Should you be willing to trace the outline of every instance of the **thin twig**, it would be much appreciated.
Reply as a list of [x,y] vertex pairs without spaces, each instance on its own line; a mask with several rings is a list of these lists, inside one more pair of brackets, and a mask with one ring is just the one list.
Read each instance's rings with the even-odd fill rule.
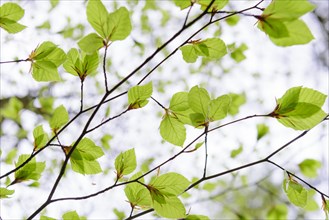
[[207,168],[208,156],[208,152],[207,148],[208,144],[207,146],[208,138],[208,125],[206,125],[205,128],[204,132],[205,134],[205,162],[204,167],[203,178],[206,177]]
[[82,78],[80,82],[81,83],[80,90],[80,112],[84,111],[83,110],[83,91],[84,81]]
[[13,63],[26,62],[31,60],[28,58],[26,59],[22,59],[10,61],[1,61],[0,64],[4,64]]
[[103,70],[105,85],[105,89],[107,93],[108,91],[108,84],[107,80],[106,67],[106,60],[108,45],[105,46],[103,61]]

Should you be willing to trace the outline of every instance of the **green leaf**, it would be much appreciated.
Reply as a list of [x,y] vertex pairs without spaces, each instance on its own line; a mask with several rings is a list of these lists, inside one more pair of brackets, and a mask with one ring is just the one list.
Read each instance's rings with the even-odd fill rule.
[[270,18],[265,18],[265,19],[260,21],[258,25],[259,28],[270,36],[270,37],[279,39],[280,38],[289,37],[289,33],[288,29],[283,21],[276,19],[272,19],[269,17]]
[[185,128],[183,123],[175,117],[170,115],[170,113],[166,113],[160,124],[160,133],[163,139],[170,143],[175,144],[173,145],[181,146],[184,144],[186,137],[186,128]]
[[259,140],[267,134],[268,134],[269,130],[269,127],[265,124],[257,124],[257,140]]
[[123,152],[122,152],[116,157],[115,162],[115,167],[117,174],[118,179],[119,179],[124,175],[126,175],[132,173],[136,168],[137,164],[136,160],[135,149],[133,148]]
[[280,0],[274,0],[267,6],[263,12],[262,16],[265,17],[271,17],[272,19],[289,20],[295,20],[302,16],[303,15],[314,10],[315,9],[315,5],[311,4],[308,0],[298,0],[300,1],[288,0],[284,1]]
[[21,101],[15,97],[11,97],[9,101],[4,108],[2,108],[0,112],[1,116],[17,121],[20,121],[20,111],[22,110],[23,106],[23,105],[22,101]]
[[69,211],[62,215],[63,220],[82,220],[87,218],[81,217],[79,216],[76,211]]
[[316,195],[316,191],[312,189],[309,189],[308,192],[308,199],[307,204],[303,209],[307,211],[316,211],[320,209],[320,208],[316,200],[313,199],[314,195]]
[[288,46],[306,44],[313,40],[314,38],[313,34],[311,32],[306,24],[301,20],[294,20],[292,21],[286,22],[284,23],[289,33],[288,36],[286,36],[278,38],[270,35],[270,38],[273,43],[279,46]]
[[48,141],[49,140],[48,135],[43,129],[43,127],[44,126],[40,125],[33,130],[34,144],[34,150],[40,149],[41,148],[45,146]]
[[132,29],[131,23],[128,10],[124,7],[120,7],[119,9],[114,12],[109,14],[108,17],[107,22],[107,29],[109,32],[108,36],[106,38],[112,41],[123,40],[128,37]]
[[195,86],[189,91],[188,98],[188,102],[190,107],[194,112],[202,114],[205,118],[208,116],[209,107],[210,101],[210,97],[206,89],[202,88],[197,87],[199,86]]
[[71,156],[70,159],[73,172],[74,171],[78,173],[80,173],[84,175],[87,174],[96,174],[102,172],[102,170],[97,160],[99,158],[104,155],[104,153],[101,147],[95,145],[95,143],[91,140],[87,138],[83,138],[78,144]]
[[174,219],[182,218],[186,217],[186,210],[183,204],[177,197],[173,196],[167,196],[169,197],[164,197],[164,202],[162,203],[160,203],[156,200],[153,201],[153,207],[156,213],[162,217],[169,218],[176,218]]
[[280,205],[276,205],[269,210],[266,216],[266,219],[269,220],[285,220],[287,219],[288,211],[287,205],[283,204],[278,204]]
[[188,93],[186,92],[178,92],[173,95],[170,101],[170,104],[169,109],[173,111],[184,111],[188,109],[189,109],[188,97]]
[[277,118],[279,122],[288,127],[298,130],[303,130],[310,129],[322,121],[326,115],[326,114],[321,108],[325,101],[327,96],[315,90],[307,88],[299,87],[295,87],[290,89],[284,94],[282,98],[278,99],[276,109],[268,115]]
[[57,107],[54,112],[52,117],[49,122],[50,126],[52,129],[52,130],[56,132],[59,129],[69,121],[69,116],[67,111],[63,105]]
[[91,33],[81,39],[78,43],[79,46],[81,50],[89,54],[92,54],[99,50],[100,48],[104,47],[104,43],[102,38],[95,33]]
[[192,42],[190,44],[192,45],[186,45],[180,48],[182,52],[183,58],[187,63],[192,63],[196,61],[198,56],[202,56],[212,60],[216,59],[220,59],[222,57],[227,54],[227,51],[225,43],[220,39],[218,38],[210,38],[205,40]]
[[232,44],[228,46],[232,51],[230,54],[231,58],[235,60],[238,63],[246,59],[246,56],[244,54],[244,50],[245,52],[248,48],[249,47],[245,44],[244,43],[240,45],[240,46],[236,48],[235,43]]
[[136,109],[144,107],[148,102],[148,100],[147,99],[151,97],[153,90],[152,82],[149,82],[148,84],[141,86],[138,85],[130,88],[128,91],[128,99],[129,109]]
[[196,215],[192,214],[194,215],[189,215],[185,218],[183,219],[186,220],[209,220],[211,219],[207,216],[201,215]]
[[125,212],[121,211],[120,211],[116,208],[114,208],[113,211],[116,216],[118,220],[122,220],[126,218]]
[[229,93],[231,94],[227,94],[231,97],[231,102],[230,107],[228,111],[229,114],[231,115],[235,115],[239,113],[239,109],[242,105],[246,103],[246,98],[245,94],[239,94]]
[[209,112],[208,117],[210,121],[216,121],[225,118],[229,109],[231,101],[231,99],[229,95],[224,95],[210,101],[209,108]]
[[25,12],[24,11],[19,5],[15,3],[8,2],[0,6],[0,27],[7,31],[9,33],[17,33],[25,29],[27,27],[23,25],[16,22],[19,20],[23,17]]
[[192,4],[191,0],[174,0],[174,2],[176,6],[180,7],[181,11],[182,10],[191,6]]
[[98,52],[94,52],[93,54],[86,54],[83,52],[79,53],[77,49],[73,48],[68,52],[67,57],[67,59],[63,65],[64,68],[67,72],[80,77],[80,79],[84,80],[86,76],[91,75],[93,75],[97,73],[97,69],[99,64],[99,59]]
[[109,31],[107,30],[108,16],[108,12],[104,5],[103,5],[102,1],[98,0],[89,0],[87,6],[86,11],[87,15],[87,19],[88,21],[97,33],[102,36],[103,39],[106,39],[109,34]]
[[[45,162],[36,162],[36,158],[32,158],[27,164],[15,172],[15,180],[10,184],[12,185],[23,181],[32,180],[38,180],[41,176],[41,174],[45,168]],[[16,164],[15,163],[16,167],[17,167],[24,163],[24,162],[31,156],[27,154],[24,154],[20,155]]]
[[[215,0],[211,6],[208,10],[208,12],[218,11],[219,10],[223,8],[229,1],[230,0]],[[201,10],[206,10],[207,6],[211,3],[212,0],[198,0],[197,3],[201,5]]]
[[15,190],[10,190],[6,188],[0,187],[0,199],[9,198],[10,198],[9,196],[13,194],[14,194]]
[[239,15],[234,15],[232,16],[231,16],[225,19],[226,23],[231,26],[235,26],[240,20],[240,19]]
[[[152,202],[149,190],[144,186],[139,183],[135,182],[131,183],[129,183],[125,188],[124,190],[125,194],[128,199],[130,203],[133,207],[138,206],[142,208],[146,208],[151,207],[152,203]],[[129,179],[132,180],[133,180],[143,175],[141,172],[138,172]],[[142,178],[138,181],[144,183],[144,179]]]
[[314,178],[318,176],[317,171],[317,169],[321,168],[321,162],[317,161],[319,160],[310,159],[306,159],[299,163],[298,165],[302,173],[307,177]]
[[240,144],[239,148],[235,149],[231,151],[230,157],[233,158],[237,157],[238,155],[242,153],[243,149],[243,146],[241,145]]
[[283,184],[283,188],[290,202],[297,206],[302,207],[306,206],[307,202],[307,196],[308,192],[307,191],[303,186],[296,182],[291,180],[288,180],[284,179]]
[[158,176],[151,181],[149,185],[157,189],[162,193],[160,194],[177,196],[180,194],[190,185],[190,181],[188,181],[185,177],[180,174],[176,173],[168,173]]
[[29,58],[32,62],[31,69],[32,67],[32,74],[33,78],[37,81],[57,81],[61,80],[57,68],[65,61],[66,57],[66,55],[64,51],[51,42],[47,41],[45,42],[44,42],[33,51],[29,56]]

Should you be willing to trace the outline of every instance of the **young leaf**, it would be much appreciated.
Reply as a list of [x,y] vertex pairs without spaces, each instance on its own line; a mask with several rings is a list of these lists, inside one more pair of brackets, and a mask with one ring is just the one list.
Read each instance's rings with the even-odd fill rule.
[[209,220],[211,219],[207,216],[203,215],[196,215],[192,214],[194,215],[189,215],[185,218],[183,219],[186,220]]
[[306,159],[297,165],[299,166],[299,167],[301,171],[304,175],[308,177],[313,178],[317,177],[317,168],[318,170],[321,166],[321,162],[317,161],[319,160],[310,159]]
[[10,190],[6,188],[0,187],[0,199],[6,198],[10,198],[9,196],[13,194],[14,194],[15,190]]
[[[152,202],[149,190],[144,186],[139,183],[134,182],[127,185],[124,190],[125,194],[128,199],[130,203],[133,207],[138,206],[144,208],[151,207],[152,203]],[[138,172],[129,179],[132,180],[133,180],[141,176],[142,174],[142,172]],[[138,181],[144,183],[144,179],[142,178]]]
[[44,126],[40,125],[36,127],[33,132],[34,140],[34,150],[36,150],[42,148],[48,141],[48,134],[44,132],[43,127]]
[[116,157],[115,162],[115,167],[117,174],[117,178],[119,179],[124,175],[130,174],[131,173],[135,170],[137,165],[135,152],[134,148],[133,148],[123,152],[122,152]]
[[189,92],[188,97],[188,102],[190,107],[194,112],[202,114],[205,117],[207,117],[209,109],[210,99],[210,97],[207,91],[203,88],[199,88],[198,86],[194,86]]
[[257,140],[259,140],[266,135],[269,131],[269,127],[265,124],[257,124]]
[[[219,10],[223,8],[229,1],[230,0],[215,0],[211,6],[208,10],[208,12],[218,11]],[[213,0],[198,0],[197,3],[201,5],[201,10],[206,10],[206,9],[208,6],[212,1]]]
[[186,210],[182,202],[175,196],[166,196],[168,197],[163,197],[164,199],[165,200],[161,203],[154,199],[153,202],[153,207],[156,213],[162,217],[176,219],[178,219],[186,217]]
[[273,112],[268,115],[277,118],[279,122],[288,127],[298,130],[304,130],[309,129],[313,127],[322,121],[326,114],[321,108],[324,103],[327,96],[315,90],[307,88],[295,87],[290,89],[284,94],[282,98],[278,99],[277,106]]
[[239,94],[229,93],[231,94],[227,94],[231,97],[231,102],[230,107],[228,111],[229,114],[231,115],[235,115],[239,113],[239,110],[240,106],[246,103],[246,98],[245,94]]
[[7,31],[9,33],[17,33],[25,29],[27,27],[17,22],[19,20],[23,17],[25,12],[24,11],[19,5],[15,3],[8,2],[0,6],[0,27]]
[[161,194],[167,195],[171,195],[176,196],[183,192],[190,184],[190,180],[189,182],[185,177],[180,174],[176,173],[166,173],[155,178],[148,184],[157,189],[161,192]]
[[95,143],[91,140],[87,138],[83,138],[79,143],[72,154],[70,158],[71,164],[73,171],[83,174],[83,175],[88,174],[96,174],[102,172],[102,170],[97,160],[99,158],[104,155],[103,151],[100,147],[95,145]]
[[248,48],[249,47],[245,44],[244,43],[242,44],[238,47],[235,46],[235,43],[233,43],[228,46],[232,52],[230,54],[231,58],[235,60],[238,63],[246,59],[246,57],[244,53]]
[[49,122],[50,126],[51,127],[54,132],[55,130],[55,132],[69,121],[69,116],[67,111],[63,105],[57,107],[54,112],[52,117]]
[[216,121],[225,118],[229,109],[231,101],[231,99],[229,95],[224,95],[210,101],[209,108],[209,112],[208,117],[210,121]]
[[73,48],[68,52],[67,57],[67,59],[63,65],[64,68],[67,72],[80,77],[81,80],[84,80],[86,76],[96,74],[99,63],[99,57],[97,51],[92,54],[86,54],[83,52],[79,53],[77,49]]
[[287,218],[288,212],[287,205],[283,204],[278,204],[280,205],[276,205],[269,210],[266,217],[267,220],[286,220]]
[[270,38],[273,43],[279,46],[288,46],[306,44],[313,40],[314,38],[313,34],[311,32],[306,24],[301,20],[297,19],[297,20],[290,21],[288,22],[284,22],[284,24],[288,31],[288,36],[275,37],[270,35]]
[[160,124],[160,133],[163,139],[173,144],[178,146],[182,146],[184,144],[186,137],[186,128],[185,128],[183,123],[173,116],[167,113],[166,113]]
[[[81,50],[89,54],[92,54],[99,50],[100,48],[104,47],[104,43],[102,38],[96,34],[95,33],[91,33],[86,36],[79,41],[78,44]],[[92,2],[91,0],[90,2]]]
[[179,92],[175,94],[171,97],[169,109],[176,112],[180,111],[184,111],[188,109],[189,109],[188,97],[188,93],[186,92]]
[[119,9],[114,12],[109,14],[107,20],[107,29],[109,33],[106,37],[106,39],[111,40],[109,41],[123,40],[128,37],[132,29],[131,23],[128,10],[124,7],[120,7]]
[[20,120],[20,111],[21,111],[23,107],[23,103],[19,99],[15,97],[11,97],[9,101],[5,106],[5,107],[1,109],[0,113],[3,117],[11,119],[19,122]]
[[153,90],[152,82],[149,82],[148,84],[141,86],[138,85],[133,87],[128,90],[128,97],[129,109],[136,109],[144,107],[148,102],[148,100],[147,99],[151,97]]
[[98,0],[89,0],[87,6],[86,11],[87,15],[87,19],[88,21],[97,33],[104,39],[106,39],[109,34],[109,31],[107,30],[107,26],[108,18],[107,20],[108,15],[108,11],[107,10],[103,4],[102,1]]
[[192,42],[190,44],[192,45],[186,45],[180,48],[182,52],[183,58],[187,63],[194,63],[197,59],[198,56],[202,56],[207,58],[210,59],[219,59],[224,56],[227,52],[226,46],[224,42],[220,39],[216,38],[210,38],[205,40]]
[[79,216],[76,211],[69,211],[71,212],[66,212],[66,213],[62,215],[63,220],[82,220],[86,219],[86,218]]
[[310,12],[315,9],[315,6],[312,4],[307,0],[301,0],[297,2],[293,0],[282,1],[280,0],[273,0],[265,9],[262,14],[264,17],[267,16],[271,17],[272,19],[289,20],[295,20],[307,13]]
[[[31,180],[37,180],[41,177],[41,173],[42,173],[45,167],[45,162],[36,162],[36,158],[32,158],[27,164],[20,169],[15,172],[15,179],[10,185],[24,181]],[[16,167],[20,166],[23,163],[31,156],[27,154],[22,154],[24,155],[20,155],[16,164],[15,163]]]
[[51,42],[47,41],[45,42],[44,42],[35,49],[29,56],[29,58],[32,62],[31,66],[32,74],[33,78],[37,81],[58,81],[61,79],[58,72],[57,68],[65,61],[66,57],[66,55],[64,51]]
[[240,144],[239,148],[235,149],[231,151],[230,157],[233,158],[237,157],[238,155],[242,153],[243,149],[243,146],[241,145]]
[[182,10],[191,6],[192,4],[191,0],[174,0],[174,2],[176,6],[180,7],[181,11]]
[[288,180],[284,179],[283,184],[283,188],[290,202],[297,206],[302,207],[306,206],[307,202],[307,191],[303,186],[296,182],[292,180]]

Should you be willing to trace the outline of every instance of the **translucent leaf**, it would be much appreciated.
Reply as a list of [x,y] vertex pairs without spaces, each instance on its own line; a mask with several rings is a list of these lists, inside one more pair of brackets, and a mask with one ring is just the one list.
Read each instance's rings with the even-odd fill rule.
[[9,33],[17,33],[25,29],[27,27],[23,25],[16,22],[19,20],[24,16],[24,11],[19,5],[15,3],[8,2],[0,6],[0,27],[7,31]]
[[[134,207],[137,206],[144,208],[151,207],[152,203],[150,193],[147,188],[139,183],[136,182],[130,183],[124,188],[125,194],[129,201]],[[132,180],[133,180],[137,178],[143,174],[140,172],[138,172],[129,179]],[[142,178],[138,180],[140,181],[138,182],[144,182],[144,179]]]
[[178,146],[182,146],[184,144],[186,137],[186,128],[185,128],[183,123],[176,118],[166,114],[161,122],[160,127],[160,133],[163,139],[173,144]]
[[183,58],[186,62],[191,63],[195,62],[196,61],[198,56],[202,56],[207,58],[210,59],[219,59],[224,56],[227,52],[226,46],[224,42],[221,39],[217,38],[211,38],[201,41],[191,42],[190,44],[192,45],[186,45],[180,48],[182,52]]
[[306,44],[313,40],[314,38],[313,34],[311,32],[306,24],[301,20],[295,20],[287,22],[284,23],[287,29],[288,29],[289,35],[287,36],[278,38],[270,36],[271,41],[275,44],[279,46],[288,46]]
[[32,63],[32,74],[33,78],[37,81],[45,81],[43,82],[52,81],[60,81],[61,79],[58,72],[57,68],[55,64],[49,61],[36,61]]
[[231,94],[227,94],[231,97],[231,102],[230,107],[228,111],[229,114],[231,115],[235,115],[239,113],[239,110],[240,106],[246,103],[246,98],[245,94],[239,94],[229,93]]
[[153,201],[153,208],[154,208],[156,213],[162,217],[169,218],[176,218],[174,219],[182,218],[186,217],[186,210],[183,204],[177,197],[173,196],[167,196],[169,197],[164,197],[164,202],[162,203],[160,203],[156,200]]
[[269,130],[269,127],[265,124],[257,124],[257,140],[259,140],[267,134],[268,134]]
[[191,6],[192,2],[191,4],[191,0],[174,0],[175,5],[179,7],[180,7],[181,11],[182,10]]
[[11,97],[9,101],[4,108],[2,108],[0,112],[1,116],[15,120],[20,121],[20,112],[23,107],[23,105],[22,101],[21,101],[15,97]]
[[6,198],[10,198],[9,196],[13,194],[14,194],[15,190],[10,190],[6,188],[0,187],[0,199]]
[[91,0],[93,1],[88,1],[86,12],[87,14],[87,19],[88,21],[97,33],[105,40],[110,33],[107,29],[107,24],[108,20],[107,19],[108,15],[108,11],[107,10],[103,4],[102,1],[98,0]]
[[259,21],[258,27],[271,37],[274,38],[278,39],[280,38],[289,37],[289,33],[288,29],[283,21],[277,19],[273,19],[270,17],[268,18],[264,18],[264,20]]
[[120,7],[119,9],[114,12],[109,14],[107,20],[107,29],[109,33],[106,39],[113,41],[119,40],[123,40],[127,37],[128,37],[132,29],[131,23],[128,10],[124,7]]
[[306,206],[308,198],[307,197],[308,192],[307,191],[303,186],[294,181],[285,179],[283,182],[283,188],[290,202],[297,206],[302,207]]
[[[216,11],[221,9],[230,1],[228,0],[215,0],[214,2],[208,10],[208,12]],[[201,10],[206,10],[207,6],[211,3],[212,0],[198,0],[197,3],[201,5]]]
[[67,72],[80,77],[82,79],[89,75],[93,75],[97,73],[97,69],[99,64],[99,58],[98,53],[97,51],[92,54],[86,54],[83,52],[79,53],[77,49],[73,48],[68,52],[67,57],[67,59],[63,65],[64,68]]
[[239,15],[234,15],[232,16],[231,16],[225,19],[226,23],[231,26],[235,26],[240,20],[240,19]]
[[189,182],[185,177],[180,174],[176,173],[166,173],[155,178],[148,184],[157,189],[162,193],[160,194],[168,195],[172,195],[176,196],[183,192],[190,184],[190,180]]
[[210,101],[209,108],[209,112],[208,117],[210,121],[216,121],[225,118],[227,115],[228,110],[230,106],[231,100],[230,96],[228,95],[224,95]]
[[[10,185],[24,181],[31,180],[37,180],[41,177],[41,173],[42,173],[45,167],[45,162],[36,162],[36,158],[32,158],[27,164],[15,172],[15,180]],[[30,156],[31,155],[25,154],[19,156],[18,161],[15,165],[17,167],[24,163]]]
[[231,158],[235,158],[236,157],[243,152],[243,146],[241,145],[240,144],[239,148],[232,150],[230,156]]
[[103,39],[101,37],[94,33],[91,33],[86,36],[79,41],[78,44],[80,48],[80,49],[89,54],[92,54],[99,50],[100,48],[104,47]]
[[303,174],[304,175],[311,178],[314,178],[318,176],[317,171],[320,167],[321,169],[321,162],[317,160],[311,159],[306,159],[299,163],[298,165],[300,169]]
[[60,66],[66,59],[66,55],[64,51],[56,46],[55,44],[49,41],[45,41],[47,42],[44,42],[35,49],[30,55],[30,59],[40,61],[45,61],[53,63],[56,67]]
[[293,20],[297,19],[308,12],[309,12],[315,9],[315,6],[308,1],[306,0],[295,1],[293,0],[288,0],[284,1],[280,0],[274,0],[267,6],[263,12],[262,16],[268,16],[274,19],[287,20]]
[[118,178],[120,178],[124,175],[126,175],[132,173],[136,168],[137,164],[136,160],[135,149],[133,148],[123,152],[122,152],[116,157],[115,162],[115,167],[117,174]]
[[232,49],[232,52],[230,54],[231,58],[235,60],[238,63],[246,59],[246,57],[244,53],[248,48],[249,47],[245,44],[244,43],[240,45],[240,46],[236,48],[235,43],[228,46],[234,47]]
[[58,107],[57,107],[54,112],[51,119],[50,119],[49,123],[51,128],[55,131],[57,130],[64,125],[69,121],[69,116],[67,112],[67,111],[63,105],[62,105]]
[[209,220],[211,219],[207,216],[203,215],[196,215],[192,214],[194,215],[189,215],[185,218],[183,219],[186,220]]
[[210,97],[206,89],[202,88],[197,87],[199,86],[195,86],[189,91],[188,98],[188,102],[190,107],[194,112],[202,114],[205,117],[207,117],[209,109],[210,99]]
[[63,220],[83,220],[87,218],[81,217],[79,216],[76,211],[69,211],[71,212],[67,212],[62,216]]
[[188,97],[188,93],[186,92],[179,92],[175,94],[171,97],[169,109],[173,111],[184,111],[188,109],[189,109]]
[[309,189],[308,192],[308,199],[307,204],[303,209],[307,211],[316,211],[320,209],[320,208],[317,201],[315,200],[314,199],[314,195],[316,195],[316,191],[312,189]]
[[286,204],[278,204],[280,205],[276,205],[269,210],[266,216],[266,219],[269,220],[286,220],[287,218],[288,213],[288,209]]
[[153,90],[152,82],[149,82],[148,84],[141,86],[138,85],[133,87],[128,90],[128,97],[129,109],[135,109],[144,107],[148,102],[147,99],[151,97]]
[[83,174],[96,174],[102,172],[102,170],[97,160],[99,158],[104,155],[103,151],[100,147],[95,145],[95,143],[91,140],[87,138],[83,138],[79,143],[72,154],[70,158],[72,169],[76,172]]
[[49,138],[48,137],[47,133],[45,133],[44,129],[43,131],[43,127],[44,126],[40,125],[38,126],[33,130],[34,144],[34,150],[39,149],[45,146],[45,145],[48,141]]
[[304,130],[309,129],[313,127],[322,121],[326,114],[321,108],[324,103],[326,99],[326,95],[312,89],[299,87],[295,87],[290,89],[284,94],[282,98],[278,99],[276,109],[269,115],[278,119],[279,122],[288,127],[298,130]]

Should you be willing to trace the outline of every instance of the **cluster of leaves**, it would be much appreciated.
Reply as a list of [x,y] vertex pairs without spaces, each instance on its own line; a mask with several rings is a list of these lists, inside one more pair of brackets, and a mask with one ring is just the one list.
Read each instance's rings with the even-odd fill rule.
[[[58,69],[62,64],[66,72],[79,77],[81,84],[89,76],[95,75],[100,64],[99,51],[102,47],[107,49],[112,42],[127,39],[132,29],[129,12],[125,7],[121,7],[110,14],[100,0],[92,0],[87,3],[87,20],[96,32],[84,36],[78,43],[80,50],[73,48],[66,53],[52,42],[46,41],[37,46],[24,61],[30,61],[32,77],[37,81],[61,81]],[[169,107],[164,107],[156,100],[152,98],[153,88],[152,81],[144,85],[133,86],[127,91],[128,101],[128,107],[126,111],[145,107],[151,98],[161,106],[165,112],[160,123],[160,134],[165,141],[177,146],[183,146],[186,139],[186,126],[192,126],[196,128],[203,128],[207,133],[210,123],[224,119],[228,114],[234,115],[238,113],[240,106],[245,103],[245,96],[237,94],[225,94],[212,99],[207,90],[198,86],[192,87],[188,92],[182,91],[176,93],[171,97]],[[180,197],[192,182],[180,174],[172,172],[154,176],[146,183],[144,177],[150,173],[136,172],[137,162],[134,148],[119,154],[115,160],[116,180],[113,186],[119,181],[126,185],[124,191],[132,210],[139,208],[144,209],[154,209],[159,216],[167,218],[202,219],[209,219],[205,216],[186,214],[188,213]],[[306,44],[312,40],[313,36],[306,25],[299,17],[313,10],[314,6],[305,0],[299,2],[274,0],[263,11],[261,15],[254,15],[259,21],[258,27],[268,35],[273,43],[279,46],[289,46],[299,44]],[[328,115],[322,109],[327,96],[318,91],[300,86],[289,89],[277,102],[276,108],[269,114],[261,116],[276,118],[282,125],[298,130],[308,130],[319,124]],[[196,40],[189,40],[180,49],[184,60],[188,63],[195,63],[199,56],[206,60],[219,60],[229,52],[231,56],[236,62],[240,62],[246,58],[244,52],[248,47],[244,44],[237,46],[233,43],[227,46],[220,38],[207,38]],[[102,168],[97,160],[104,155],[103,148],[96,145],[94,141],[81,135],[79,139],[68,146],[64,146],[58,141],[73,171],[85,175],[103,173]],[[42,125],[36,126],[33,131],[33,153],[37,152],[47,147],[52,141],[56,139],[59,132],[69,121],[69,115],[63,104],[52,111],[53,100],[40,100],[40,104],[44,107],[51,106],[49,111],[51,115],[49,122],[53,138],[45,131]],[[32,186],[36,186],[46,166],[46,162],[37,162],[34,155],[21,154],[18,158],[16,165],[14,180],[8,183],[8,186],[26,181],[33,180]],[[288,173],[288,179],[283,180],[283,189],[291,203],[302,208],[309,207],[316,202],[312,198],[314,191],[307,190]],[[5,3],[0,8],[0,27],[10,33],[16,33],[21,31],[26,27],[17,22],[24,16],[24,10],[15,3]],[[175,4],[183,10],[197,4],[204,11],[213,16],[228,3],[228,0],[174,0]],[[20,114],[23,104],[14,97],[0,115],[19,122]],[[306,159],[299,164],[300,171],[307,177],[313,178],[317,176],[317,169],[321,167],[321,163],[312,159]],[[268,218],[281,218],[288,215],[286,208],[278,205],[268,212]],[[269,131],[269,127],[265,124],[257,124],[257,140],[263,138]],[[63,214],[62,219],[85,219],[73,211]],[[15,191],[0,187],[0,198],[9,198]],[[243,150],[242,146],[231,152],[231,158],[237,157]],[[328,215],[329,209],[329,201],[323,198],[323,208]],[[196,145],[196,149],[202,146],[203,142]],[[45,220],[54,218],[40,216]],[[103,143],[111,137],[105,136]],[[52,1],[53,7],[59,2]],[[231,19],[235,13],[231,13]]]

